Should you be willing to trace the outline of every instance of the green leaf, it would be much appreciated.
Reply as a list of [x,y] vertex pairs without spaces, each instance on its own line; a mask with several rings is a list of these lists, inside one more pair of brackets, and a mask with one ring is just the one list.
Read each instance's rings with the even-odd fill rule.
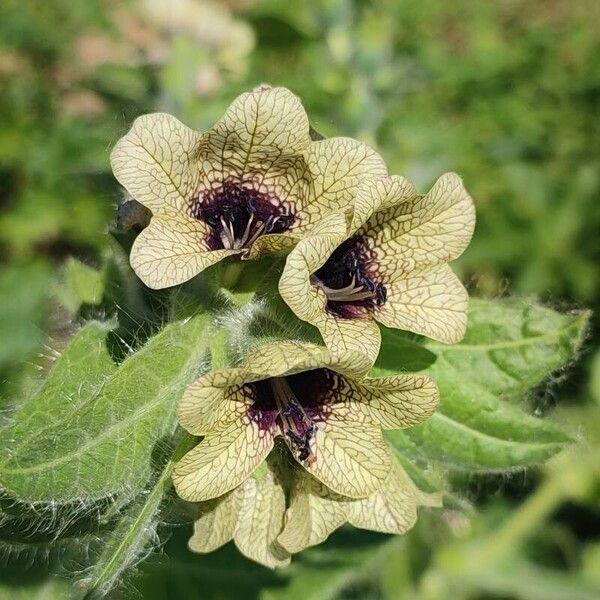
[[382,347],[374,368],[382,371],[397,372],[416,372],[424,370],[433,364],[437,360],[437,355],[433,352],[424,347],[423,343],[418,340],[417,336],[396,330],[381,326],[382,340]]
[[0,341],[0,370],[19,363],[30,358],[41,346],[43,342],[43,335],[40,328],[45,303],[52,278],[51,271],[47,265],[41,262],[37,262],[25,267],[7,267],[0,269]]
[[67,309],[71,312],[76,313],[82,305],[86,304],[93,305],[100,305],[104,292],[104,276],[103,272],[86,265],[74,258],[69,258],[65,264],[64,273],[64,282],[58,291],[58,296]]
[[[69,424],[71,416],[67,411],[75,409],[99,392],[104,382],[116,369],[106,345],[106,335],[115,324],[95,322],[89,323],[75,334],[67,348],[56,360],[46,379],[33,397],[22,403],[17,409],[9,425],[0,431],[0,445],[6,449],[6,454],[0,464],[12,461],[12,455],[19,456],[32,444],[36,444],[44,434],[49,424]],[[4,479],[0,468],[0,487],[4,488]]]
[[572,359],[580,345],[590,316],[590,311],[568,314],[562,314],[547,308],[517,299],[497,301],[471,299],[470,304],[468,328],[465,337],[459,344],[448,346],[429,341],[424,345],[445,361],[465,378],[478,382],[491,392],[504,395],[515,395],[525,392],[538,384],[553,371],[563,366]]
[[578,574],[566,573],[541,567],[524,560],[519,562],[513,562],[506,568],[489,569],[478,572],[470,581],[473,589],[483,591],[499,597],[511,597],[524,600],[596,600],[600,595],[600,586],[583,581]]
[[[496,406],[484,405],[485,390],[468,383],[459,385],[461,389],[444,398],[452,398],[448,403],[444,399],[443,408],[422,424],[407,430],[386,431],[386,437],[401,452],[414,459],[425,461],[433,461],[448,467],[477,471],[503,471],[543,462],[567,446],[573,440],[558,427],[548,422],[528,415],[521,410],[491,396]],[[468,394],[463,396],[457,395],[468,389]]]
[[69,583],[65,580],[49,578],[41,582],[36,582],[18,583],[13,586],[8,584],[4,584],[0,583],[0,599],[21,600],[63,600],[68,597]]
[[478,471],[503,471],[543,462],[573,441],[561,428],[548,421],[531,416],[502,398],[527,390],[570,359],[581,341],[588,315],[562,315],[545,308],[532,306],[521,301],[481,301],[473,301],[465,341],[453,346],[445,346],[432,342],[424,342],[427,352],[436,353],[436,359],[426,367],[425,355],[415,348],[415,341],[400,332],[384,331],[384,350],[373,371],[374,375],[389,374],[397,356],[412,354],[418,357],[411,363],[433,377],[439,387],[441,402],[438,412],[421,425],[407,430],[387,432],[387,436],[398,451],[415,460],[426,463],[430,461],[451,468]]
[[0,444],[6,451],[0,466],[0,487],[19,501],[46,502],[88,501],[116,494],[133,498],[147,483],[153,471],[152,458],[156,446],[164,436],[171,436],[175,426],[175,406],[184,388],[202,368],[208,342],[203,333],[210,320],[210,315],[202,314],[182,321],[169,324],[136,353],[131,355],[116,369],[107,363],[107,350],[98,325],[84,329],[54,367],[45,386],[16,414],[12,424],[0,432]]
[[180,440],[164,466],[157,473],[153,482],[145,492],[136,498],[120,517],[116,527],[102,541],[102,552],[85,577],[77,582],[77,590],[88,600],[104,597],[119,581],[124,572],[133,566],[153,543],[157,536],[156,527],[161,506],[171,487],[171,472],[175,463],[193,444],[193,438],[181,432]]

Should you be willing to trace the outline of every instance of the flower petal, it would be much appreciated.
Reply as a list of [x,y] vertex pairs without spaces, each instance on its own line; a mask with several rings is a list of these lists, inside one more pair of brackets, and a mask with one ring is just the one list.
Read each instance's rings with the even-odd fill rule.
[[262,429],[246,416],[221,430],[211,432],[197,446],[191,450],[175,465],[172,478],[177,492],[182,499],[194,502],[212,499],[226,493],[240,484],[260,465],[273,447],[273,433]]
[[375,213],[379,213],[374,219],[373,228],[381,220],[386,218],[385,212],[402,202],[417,196],[417,191],[413,184],[404,177],[394,175],[389,177],[367,178],[359,185],[354,203],[354,208],[351,229],[353,233],[367,223]]
[[200,178],[197,154],[201,144],[202,135],[186,126],[170,115],[163,113],[155,113],[138,117],[129,132],[117,142],[111,154],[111,165],[116,178],[136,200],[151,210],[155,215],[168,208],[185,212],[189,200],[197,190]]
[[335,249],[346,238],[346,217],[341,213],[332,213],[321,220],[298,244],[287,257],[286,262],[279,284],[279,290],[283,299],[299,318],[314,324],[314,320],[325,310],[325,296],[317,294],[318,289],[310,283],[310,276],[325,263]]
[[374,311],[374,317],[385,326],[401,329],[424,335],[444,343],[458,343],[464,335],[466,328],[468,301],[468,294],[449,266],[444,264],[421,272],[410,273],[403,278],[387,286],[387,299],[385,304]]
[[292,232],[293,233],[268,234],[260,236],[252,245],[248,251],[242,258],[250,260],[254,259],[265,254],[290,251],[296,245],[301,238],[301,236]]
[[333,252],[346,239],[346,217],[340,213],[333,213],[320,221],[298,244],[288,256],[279,284],[280,295],[297,316],[318,328],[326,345],[334,356],[340,356],[348,353],[363,354],[365,358],[362,373],[366,373],[375,361],[379,352],[381,341],[380,331],[376,323],[369,318],[361,319],[347,319],[328,313],[326,296],[322,289],[311,283],[311,275],[324,265]]
[[313,142],[310,146],[308,157],[308,165],[313,177],[313,189],[309,201],[303,210],[308,217],[304,222],[304,228],[315,223],[328,212],[339,211],[347,212],[351,210],[359,183],[367,176],[378,176],[387,174],[387,168],[384,161],[378,153],[368,145],[350,138],[339,137]]
[[362,377],[365,372],[365,357],[363,353],[348,352],[341,355],[333,355],[323,346],[306,342],[283,341],[264,345],[256,349],[248,358],[243,367],[247,381],[255,381],[261,379],[286,375],[322,368],[329,368],[340,373],[352,376]]
[[278,543],[277,538],[282,529],[285,510],[285,495],[280,481],[273,469],[265,465],[235,489],[217,499],[203,503],[201,516],[194,522],[194,532],[188,543],[190,550],[199,553],[209,553],[233,539],[240,552],[252,560],[271,568],[283,566],[289,563],[289,553]]
[[206,135],[211,154],[220,157],[224,178],[236,174],[241,181],[246,174],[257,170],[261,173],[267,173],[274,162],[280,161],[282,157],[288,157],[303,153],[310,144],[308,117],[298,97],[285,88],[261,86],[251,92],[245,93],[236,98],[226,111],[224,115]]
[[264,472],[249,478],[241,487],[242,500],[239,513],[237,525],[234,536],[235,543],[240,552],[252,560],[271,568],[284,566],[290,563],[290,555],[280,544],[277,539],[282,529],[286,502],[284,491],[278,476],[271,468],[266,468]]
[[[381,202],[390,207],[375,214],[362,229],[375,256],[375,262],[387,282],[392,282],[414,270],[419,270],[455,259],[463,252],[472,237],[475,221],[474,205],[459,176],[453,173],[447,173],[438,179],[428,194],[407,199],[396,178],[382,178],[371,184],[371,193],[378,195]],[[390,198],[397,194],[397,203],[393,204]]]
[[[317,459],[310,463],[301,463],[306,470],[333,491],[342,495],[353,498],[367,497],[379,488],[387,476],[391,465],[391,458],[380,429],[365,419],[360,419],[360,412],[349,405],[334,405],[324,422],[318,425],[312,449]],[[348,414],[354,411],[358,414]]]
[[181,426],[194,435],[206,435],[217,427],[221,428],[242,416],[253,401],[245,392],[243,387],[244,375],[241,369],[232,368],[212,371],[199,378],[187,388],[179,403],[177,413],[178,420]]
[[143,282],[152,289],[160,289],[180,284],[192,278],[206,268],[239,251],[235,250],[208,250],[204,243],[205,225],[200,222],[172,212],[164,212],[152,218],[149,226],[142,231],[134,241],[130,257],[131,266]]
[[359,372],[362,376],[372,367],[379,353],[381,342],[381,335],[378,325],[372,318],[354,319],[347,319],[325,313],[321,321],[317,325],[326,344],[333,356],[342,360],[351,355],[361,355],[365,358],[359,368]]
[[251,381],[291,374],[323,367],[329,363],[329,354],[326,348],[317,344],[289,341],[282,341],[263,345],[256,349],[248,357],[243,367],[246,374],[247,381]]
[[200,516],[194,523],[194,532],[187,544],[190,550],[197,553],[210,553],[233,539],[243,494],[241,486],[219,498],[202,504],[202,512]]
[[279,543],[291,553],[297,553],[308,547],[322,543],[334,531],[346,522],[348,506],[352,501],[331,491],[315,478],[300,469],[294,475],[294,483],[291,493],[290,505],[286,513],[285,526],[278,538]]
[[[201,157],[204,174],[202,189],[208,189],[227,181],[233,181],[244,187],[254,189],[270,197],[274,203],[286,206],[296,223],[300,221],[300,217],[296,218],[296,207],[302,205],[309,192],[311,182],[305,155],[310,143],[308,118],[298,97],[285,88],[261,86],[253,91],[239,96],[230,106],[221,120],[205,134],[205,144]],[[288,249],[297,241],[293,236],[272,234],[268,240],[257,239],[243,258],[254,258],[265,253]]]
[[427,494],[419,490],[400,465],[394,460],[394,466],[381,489],[368,498],[351,502],[348,508],[348,522],[355,527],[384,533],[403,534],[414,526],[417,518],[417,506],[441,506],[441,497],[437,494]]
[[360,400],[359,405],[372,420],[384,429],[394,429],[410,427],[423,421],[434,413],[439,403],[439,393],[436,385],[429,377],[418,375],[400,375],[387,377],[365,379],[360,382],[352,382],[356,399]]

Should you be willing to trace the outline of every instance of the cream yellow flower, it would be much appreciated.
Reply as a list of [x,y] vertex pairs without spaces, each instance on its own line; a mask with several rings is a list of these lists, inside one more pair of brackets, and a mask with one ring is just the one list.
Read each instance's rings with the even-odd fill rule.
[[394,460],[393,465],[385,481],[375,493],[365,499],[350,499],[333,493],[325,486],[307,473],[297,472],[291,494],[290,505],[286,513],[284,529],[277,539],[278,547],[282,547],[290,553],[299,552],[308,547],[321,543],[336,529],[347,522],[356,527],[391,534],[403,534],[413,527],[417,518],[417,507],[422,506],[436,507],[441,505],[441,498],[439,494],[431,494],[420,491],[398,462]]
[[281,546],[277,539],[282,530],[286,503],[285,493],[278,472],[269,465],[264,465],[238,487],[217,499],[200,504],[201,514],[194,524],[194,532],[188,543],[190,550],[199,553],[208,553],[213,551],[232,540],[240,552],[250,559],[272,568],[284,566],[290,562],[290,553]]
[[373,363],[379,351],[381,340],[377,323],[421,334],[446,343],[457,343],[465,333],[468,302],[466,290],[446,263],[458,257],[468,245],[474,229],[475,216],[473,203],[457,174],[449,173],[442,176],[426,195],[419,195],[411,183],[399,176],[365,178],[359,187],[350,224],[342,214],[331,214],[324,218],[289,254],[279,285],[280,294],[297,316],[318,328],[326,344],[333,352],[363,351]]
[[310,139],[308,118],[298,98],[287,89],[262,86],[237,98],[213,128],[203,133],[190,129],[168,114],[158,113],[138,117],[130,130],[116,145],[111,155],[112,168],[117,179],[135,199],[153,212],[152,220],[136,239],[131,252],[131,265],[147,287],[159,289],[185,282],[209,266],[229,256],[252,258],[262,254],[291,248],[310,227],[329,212],[347,209],[355,195],[358,183],[366,175],[385,175],[386,167],[380,156],[366,144],[344,137],[314,141]]
[[406,375],[358,380],[355,375],[364,372],[364,355],[348,353],[333,358],[326,348],[308,343],[281,342],[263,346],[250,355],[242,367],[216,370],[204,375],[187,389],[178,408],[178,421],[189,433],[205,437],[174,466],[173,479],[178,495],[187,501],[204,501],[223,495],[244,482],[268,456],[278,437],[283,441],[298,464],[335,493],[354,498],[367,497],[381,487],[391,468],[391,458],[381,430],[411,426],[424,420],[434,412],[439,401],[436,385],[426,376]]

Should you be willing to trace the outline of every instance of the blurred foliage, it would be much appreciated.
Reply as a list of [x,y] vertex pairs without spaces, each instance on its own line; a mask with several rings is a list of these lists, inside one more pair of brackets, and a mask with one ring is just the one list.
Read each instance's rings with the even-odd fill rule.
[[[600,372],[597,318],[600,296],[600,4],[592,0],[506,0],[502,2],[378,0],[317,0],[299,3],[274,0],[126,0],[4,0],[0,5],[0,390],[3,411],[35,384],[37,371],[64,343],[72,316],[99,307],[98,267],[115,282],[124,265],[106,258],[110,239],[105,233],[122,198],[108,165],[108,150],[137,113],[165,109],[198,129],[212,124],[236,93],[262,82],[287,85],[302,97],[315,127],[323,135],[353,135],[377,145],[394,173],[403,173],[424,189],[445,169],[460,172],[476,202],[479,220],[473,244],[458,263],[473,295],[531,294],[566,307],[592,307],[596,314],[582,364],[540,387],[529,401],[538,414],[555,408],[554,419],[569,423],[582,441],[575,454],[565,454],[542,471],[502,476],[454,476],[464,491],[463,508],[425,514],[415,531],[400,540],[342,530],[325,546],[308,552],[286,572],[273,574],[244,560],[229,547],[202,560],[185,550],[186,531],[175,531],[163,554],[144,563],[132,585],[146,598],[420,598],[588,599],[598,597],[598,475]],[[0,586],[0,598],[63,598],[61,583],[43,579],[42,550],[7,548]],[[137,311],[161,311],[124,282],[108,290],[114,302],[138,307],[127,315],[135,325]],[[29,587],[14,586],[20,576]],[[73,254],[84,262],[64,261]],[[469,500],[477,510],[464,512]]]

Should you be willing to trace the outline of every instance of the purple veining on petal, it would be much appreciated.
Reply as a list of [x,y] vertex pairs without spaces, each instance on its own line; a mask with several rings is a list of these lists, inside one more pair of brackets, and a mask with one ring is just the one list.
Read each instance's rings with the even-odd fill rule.
[[281,202],[273,195],[238,182],[226,181],[201,193],[191,204],[189,210],[191,216],[208,224],[212,231],[206,243],[211,250],[226,249],[248,249],[258,237],[271,233],[282,233],[291,227],[295,219],[291,205]]
[[272,378],[246,384],[246,393],[255,400],[248,410],[248,415],[262,431],[271,430],[276,426],[299,460],[308,464],[316,460],[311,444],[318,424],[326,421],[334,403],[343,401],[346,383],[343,377],[327,369],[318,369],[287,376]]
[[245,384],[245,393],[255,400],[248,410],[248,415],[251,420],[256,423],[261,431],[270,431],[275,427],[279,413],[274,401],[271,388],[267,380],[259,381]]
[[322,288],[328,297],[327,309],[331,314],[344,318],[354,319],[365,318],[375,307],[382,306],[387,298],[387,290],[383,283],[376,281],[377,273],[373,254],[364,240],[361,236],[354,236],[343,243],[334,251],[327,261],[311,278],[313,284]]

